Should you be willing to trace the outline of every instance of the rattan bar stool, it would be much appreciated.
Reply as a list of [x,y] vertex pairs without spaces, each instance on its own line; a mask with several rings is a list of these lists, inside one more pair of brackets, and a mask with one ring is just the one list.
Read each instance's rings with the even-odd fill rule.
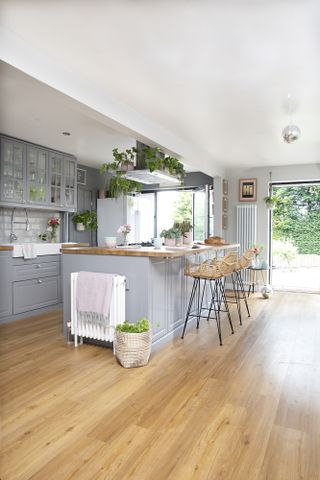
[[230,296],[230,294],[225,294],[228,302],[236,304],[239,318],[240,325],[242,325],[241,311],[240,300],[239,289],[237,285],[237,280],[235,277],[235,271],[237,267],[238,259],[236,252],[231,252],[222,258],[213,260],[212,262],[219,266],[220,270],[224,273],[224,284],[228,276],[230,276],[232,284],[233,290],[233,296]]
[[[194,279],[186,314],[185,321],[181,338],[183,339],[184,337],[189,318],[197,317],[197,328],[199,328],[200,320],[202,318],[210,319],[212,311],[214,311],[214,317],[216,321],[220,344],[222,345],[221,323],[220,312],[224,310],[227,314],[232,334],[234,332],[231,317],[227,300],[225,295],[224,284],[224,276],[223,272],[215,262],[208,260],[200,264],[195,264],[187,262],[184,274]],[[203,302],[207,284],[210,284],[210,292],[211,296],[209,308],[203,307]],[[225,306],[225,310],[221,309],[222,302]],[[201,313],[207,310],[208,312],[205,316]],[[195,302],[195,312],[192,308]],[[204,282],[201,288],[201,280]]]
[[250,312],[247,300],[247,296],[244,288],[242,276],[242,272],[250,266],[254,255],[253,251],[248,248],[238,260],[235,267],[234,274],[236,278],[235,287],[237,291],[238,303],[238,310],[240,322],[242,326],[241,309],[241,300],[243,300],[245,304],[248,316],[250,318]]

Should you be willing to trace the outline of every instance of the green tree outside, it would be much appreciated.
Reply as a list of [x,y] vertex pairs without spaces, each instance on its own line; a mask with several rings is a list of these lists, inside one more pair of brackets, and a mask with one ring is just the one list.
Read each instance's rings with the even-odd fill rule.
[[275,187],[273,193],[275,200],[275,206],[273,212],[273,239],[278,240],[291,241],[297,248],[299,254],[316,254],[320,255],[320,185],[311,185],[309,186]]

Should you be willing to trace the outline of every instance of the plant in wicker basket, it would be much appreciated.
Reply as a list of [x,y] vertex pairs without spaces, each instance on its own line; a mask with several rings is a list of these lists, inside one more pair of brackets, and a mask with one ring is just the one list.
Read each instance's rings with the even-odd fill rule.
[[148,362],[151,351],[152,334],[149,321],[146,318],[142,317],[135,323],[130,323],[126,321],[116,327],[114,342],[115,342],[115,354],[120,364],[126,368],[138,367],[146,365]]

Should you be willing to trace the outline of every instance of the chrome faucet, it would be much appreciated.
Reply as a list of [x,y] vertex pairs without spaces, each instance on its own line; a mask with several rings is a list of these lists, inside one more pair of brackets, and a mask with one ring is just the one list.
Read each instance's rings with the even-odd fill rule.
[[9,238],[10,238],[10,243],[12,243],[18,239],[17,235],[14,232],[14,224],[23,224],[25,223],[26,227],[26,231],[29,231],[30,229],[30,223],[28,217],[28,213],[26,208],[24,209],[25,211],[26,218],[25,222],[16,222],[14,220],[14,213],[16,208],[15,206],[12,210],[11,221],[11,230]]

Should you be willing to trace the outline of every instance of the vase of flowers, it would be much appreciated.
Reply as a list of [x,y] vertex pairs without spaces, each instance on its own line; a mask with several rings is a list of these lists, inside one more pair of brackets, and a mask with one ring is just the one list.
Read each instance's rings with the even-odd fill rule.
[[120,226],[116,233],[118,233],[123,235],[123,240],[122,244],[126,246],[127,244],[128,246],[127,236],[130,232],[131,230],[131,226],[129,224],[125,224],[121,226]]
[[251,266],[255,267],[259,267],[260,265],[260,257],[259,257],[264,248],[264,246],[262,245],[254,245],[252,248],[252,250],[254,254],[253,265]]
[[60,218],[55,217],[51,217],[48,221],[48,227],[47,231],[49,232],[50,236],[50,241],[53,242],[51,243],[56,242],[57,230],[60,225]]

